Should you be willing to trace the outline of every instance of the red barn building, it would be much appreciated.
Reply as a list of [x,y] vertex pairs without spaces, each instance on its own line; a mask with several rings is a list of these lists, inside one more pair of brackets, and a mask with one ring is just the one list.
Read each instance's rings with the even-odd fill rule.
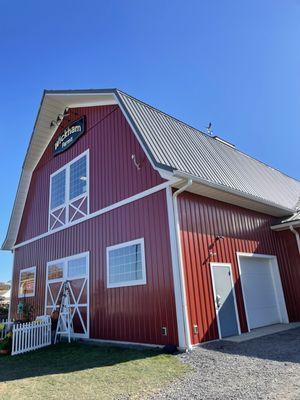
[[158,345],[175,344],[184,349],[201,342],[239,334],[265,325],[300,321],[300,244],[299,237],[300,215],[297,211],[299,206],[300,182],[248,156],[220,138],[208,135],[116,89],[103,90],[45,91],[42,100],[24,163],[7,235],[2,248],[14,252],[11,318],[17,318],[18,303],[24,299],[31,304],[36,315],[51,314],[57,307],[63,281],[70,281],[72,289],[72,312],[76,336],[90,339]]

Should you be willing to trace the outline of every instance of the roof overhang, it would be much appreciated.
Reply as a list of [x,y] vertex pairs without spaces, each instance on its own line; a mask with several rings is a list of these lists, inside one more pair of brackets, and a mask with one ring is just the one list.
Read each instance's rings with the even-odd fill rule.
[[[193,185],[188,188],[187,191],[200,195],[218,200],[227,203],[239,206],[248,209],[270,215],[276,217],[282,217],[290,214],[294,212],[294,210],[282,207],[277,204],[265,201],[257,197],[246,194],[237,190],[231,189],[222,185],[216,184],[186,173],[178,171],[174,171],[174,176],[183,179],[193,179]],[[174,185],[176,187],[180,186]]]
[[290,228],[291,227],[296,228],[300,228],[300,220],[296,220],[298,221],[294,221],[283,223],[282,223],[275,225],[272,226],[271,229],[277,231],[289,230]]

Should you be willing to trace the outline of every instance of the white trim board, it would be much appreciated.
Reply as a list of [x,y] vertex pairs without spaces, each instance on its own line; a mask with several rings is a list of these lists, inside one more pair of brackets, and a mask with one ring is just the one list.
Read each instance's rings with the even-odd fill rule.
[[87,344],[103,345],[103,346],[111,344],[120,347],[124,347],[128,348],[128,347],[149,348],[160,348],[160,349],[165,347],[165,345],[154,344],[135,342],[122,341],[114,340],[99,339],[89,338],[87,339],[85,338],[80,339]]
[[221,328],[220,322],[219,319],[219,311],[216,304],[215,300],[216,296],[216,292],[214,279],[213,270],[214,267],[222,266],[229,267],[230,271],[230,275],[231,287],[233,293],[234,301],[234,305],[236,318],[238,329],[238,333],[240,336],[241,332],[240,323],[236,297],[234,282],[233,283],[232,265],[229,263],[215,262],[211,262],[210,265],[210,270],[213,289],[214,300],[215,310],[217,318],[217,323],[218,329],[219,339],[222,339]]
[[106,213],[140,199],[162,190],[169,186],[174,182],[168,181],[136,194],[130,197],[108,206],[102,209],[96,211],[84,217],[63,226],[44,233],[33,238],[29,239],[14,246],[13,249],[16,249],[36,241],[44,238],[48,236],[83,222],[90,219]]
[[272,279],[274,287],[275,293],[278,312],[282,323],[289,323],[289,320],[285,301],[279,269],[278,264],[277,257],[274,255],[261,254],[251,253],[237,252],[236,254],[237,256],[238,266],[241,284],[244,306],[247,324],[248,332],[250,332],[249,314],[248,314],[246,301],[245,298],[245,284],[243,281],[243,276],[241,268],[241,260],[243,257],[268,259],[270,263]]

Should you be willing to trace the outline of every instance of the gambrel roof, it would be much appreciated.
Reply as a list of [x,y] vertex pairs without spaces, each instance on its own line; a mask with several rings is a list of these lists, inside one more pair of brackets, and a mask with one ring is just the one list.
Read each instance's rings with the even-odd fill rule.
[[300,182],[230,146],[214,137],[208,135],[169,115],[117,89],[94,89],[90,90],[45,90],[25,159],[14,206],[6,238],[2,248],[11,249],[15,243],[27,195],[31,177],[33,171],[55,131],[49,127],[50,122],[67,107],[75,107],[106,104],[118,104],[122,110],[154,168],[173,174],[178,177],[190,177],[204,185],[269,206],[273,209],[278,209],[278,215],[288,215],[294,212],[300,196]]

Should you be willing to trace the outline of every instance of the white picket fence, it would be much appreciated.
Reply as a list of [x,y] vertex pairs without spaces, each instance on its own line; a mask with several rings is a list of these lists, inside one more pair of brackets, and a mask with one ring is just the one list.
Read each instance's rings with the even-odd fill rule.
[[51,318],[47,318],[43,320],[27,323],[13,325],[12,336],[12,355],[16,355],[38,349],[46,346],[51,345]]

